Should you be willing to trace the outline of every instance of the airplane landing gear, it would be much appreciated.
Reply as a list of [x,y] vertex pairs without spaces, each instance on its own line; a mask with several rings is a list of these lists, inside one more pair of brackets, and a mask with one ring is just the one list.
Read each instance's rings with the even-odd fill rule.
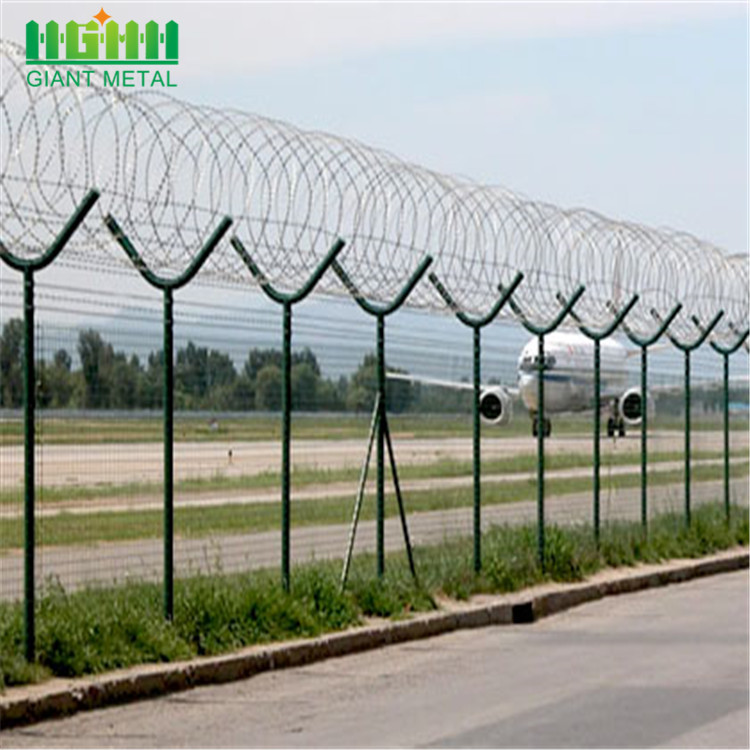
[[[549,418],[543,418],[543,433],[544,437],[549,437],[551,434],[551,422]],[[538,435],[538,423],[536,417],[532,419],[532,435],[537,438]]]
[[620,437],[624,437],[626,434],[626,429],[624,419],[616,419],[613,417],[609,417],[607,423],[607,436],[610,438],[614,438],[616,433]]

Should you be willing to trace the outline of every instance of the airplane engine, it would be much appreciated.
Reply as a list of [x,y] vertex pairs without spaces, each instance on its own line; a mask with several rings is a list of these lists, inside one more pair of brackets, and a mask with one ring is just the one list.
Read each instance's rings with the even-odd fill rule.
[[502,387],[492,387],[486,389],[481,393],[480,400],[480,413],[483,420],[490,424],[499,426],[504,425],[509,423],[512,417],[512,401],[510,396]]
[[640,424],[643,412],[643,399],[640,389],[636,388],[629,388],[620,398],[618,404],[618,410],[621,417],[626,425],[633,426]]

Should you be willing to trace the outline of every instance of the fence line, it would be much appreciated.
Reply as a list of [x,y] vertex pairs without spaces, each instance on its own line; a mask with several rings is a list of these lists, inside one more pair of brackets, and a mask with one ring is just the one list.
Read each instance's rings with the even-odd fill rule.
[[[385,319],[405,304],[453,313],[474,332],[473,484],[474,571],[481,570],[480,330],[507,310],[536,338],[537,538],[540,566],[545,566],[545,438],[550,432],[545,410],[545,337],[570,321],[594,342],[594,532],[598,541],[600,522],[600,342],[621,327],[641,352],[641,519],[647,527],[646,437],[647,349],[664,334],[684,354],[685,446],[684,512],[687,525],[691,517],[690,355],[707,341],[724,358],[724,498],[729,514],[729,357],[747,343],[748,258],[728,257],[717,248],[688,234],[613,221],[587,210],[568,211],[522,198],[506,190],[475,185],[409,165],[386,153],[330,135],[310,133],[257,116],[190,105],[165,96],[128,95],[94,86],[83,94],[23,87],[23,49],[0,41],[0,60],[6,73],[1,94],[4,198],[0,208],[5,234],[0,243],[1,260],[24,277],[24,610],[26,659],[35,660],[35,506],[36,468],[35,275],[50,265],[95,249],[91,262],[112,263],[112,244],[120,246],[128,263],[163,296],[163,573],[165,618],[174,617],[174,410],[173,292],[191,283],[202,267],[217,278],[237,284],[249,274],[269,298],[283,307],[282,356],[281,581],[286,589],[290,582],[290,452],[292,307],[316,290],[349,296],[376,321],[377,427],[376,575],[385,571],[385,441],[390,445],[386,406]],[[251,253],[235,233],[230,244],[221,242],[232,224],[247,240]],[[106,161],[107,150],[133,157]],[[431,284],[420,283],[434,262]],[[105,214],[103,222],[93,220],[95,207]],[[85,191],[68,216],[61,213]],[[94,173],[101,189],[90,188]]]

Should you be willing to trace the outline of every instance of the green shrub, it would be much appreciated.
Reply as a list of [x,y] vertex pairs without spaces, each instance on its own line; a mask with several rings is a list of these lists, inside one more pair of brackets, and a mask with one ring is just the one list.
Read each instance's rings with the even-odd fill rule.
[[414,550],[419,582],[414,584],[404,553],[388,555],[385,575],[381,581],[375,575],[375,559],[370,553],[354,558],[347,591],[340,591],[340,561],[311,563],[293,568],[291,591],[282,590],[277,570],[228,575],[222,573],[200,574],[175,581],[175,611],[173,624],[163,619],[161,587],[157,584],[132,582],[113,588],[93,588],[69,593],[56,580],[49,580],[39,593],[37,604],[37,663],[29,666],[23,658],[23,610],[20,603],[0,603],[0,689],[53,676],[73,676],[100,672],[139,663],[178,660],[206,654],[217,654],[253,644],[315,635],[352,626],[369,616],[400,618],[412,612],[435,609],[433,594],[465,599],[474,594],[512,592],[547,580],[579,581],[604,566],[620,566],[683,557],[695,557],[748,542],[748,509],[734,507],[728,525],[721,504],[697,506],[688,529],[682,514],[666,514],[653,519],[645,536],[639,523],[613,522],[603,525],[598,549],[589,526],[546,528],[545,573],[538,564],[537,531],[534,526],[494,526],[482,536],[483,565],[481,575],[474,575],[472,538],[446,539],[440,544]]

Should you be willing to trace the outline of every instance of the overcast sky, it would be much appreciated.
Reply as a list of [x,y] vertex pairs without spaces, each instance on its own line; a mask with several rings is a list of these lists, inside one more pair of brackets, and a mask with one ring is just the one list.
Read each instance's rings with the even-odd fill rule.
[[[584,206],[617,217],[688,230],[733,252],[746,251],[748,235],[748,12],[746,3],[380,3],[105,2],[103,8],[116,19],[175,20],[180,24],[180,60],[174,93],[187,100],[242,109],[355,138],[431,168],[495,184],[565,206]],[[23,43],[26,20],[89,20],[102,3],[2,1],[2,37]]]

